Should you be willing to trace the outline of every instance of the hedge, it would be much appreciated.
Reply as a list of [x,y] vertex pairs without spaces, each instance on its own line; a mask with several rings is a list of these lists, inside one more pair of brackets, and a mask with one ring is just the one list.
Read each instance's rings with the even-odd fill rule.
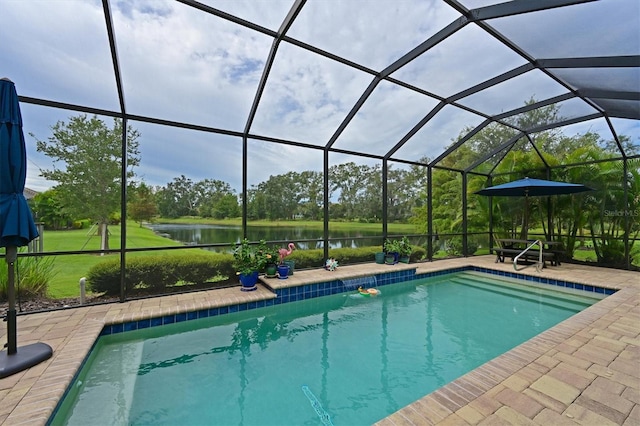
[[[225,277],[230,278],[235,277],[236,273],[233,266],[233,255],[224,253],[203,252],[202,254],[184,254],[180,253],[144,256],[128,258],[125,273],[125,292],[128,294],[136,290],[146,289],[160,292],[170,287],[187,284],[203,284],[210,281],[214,278]],[[87,276],[88,289],[95,293],[104,293],[110,295],[116,295],[120,293],[120,259],[111,259],[97,264],[90,269]],[[373,262],[376,252],[380,251],[380,247],[373,246],[360,248],[342,248],[330,249],[329,256],[334,258],[342,265],[369,262]],[[323,249],[312,249],[310,250],[296,250],[286,259],[295,261],[296,269],[310,269],[324,267],[325,262]],[[412,245],[413,249],[410,259],[414,262],[426,258],[426,252],[424,248]]]
[[[143,256],[128,259],[125,271],[125,291],[129,293],[135,290],[142,289],[162,290],[168,287],[184,284],[202,284],[216,277],[224,276],[229,277],[235,275],[232,265],[233,257],[229,254],[216,253],[188,254],[179,254],[170,254]],[[114,295],[120,293],[120,264],[119,259],[112,259],[97,264],[90,269],[87,278],[88,288],[93,292]]]
[[[356,248],[334,248],[329,250],[329,256],[337,260],[340,265],[344,265],[368,262],[373,262],[375,258],[375,253],[380,251],[382,247],[376,246]],[[287,258],[287,260],[295,260],[295,269],[317,268],[324,267],[326,259],[324,259],[324,249],[310,249],[308,250],[295,250]],[[409,260],[413,262],[426,258],[426,250],[422,247],[416,246],[412,246],[412,253]]]

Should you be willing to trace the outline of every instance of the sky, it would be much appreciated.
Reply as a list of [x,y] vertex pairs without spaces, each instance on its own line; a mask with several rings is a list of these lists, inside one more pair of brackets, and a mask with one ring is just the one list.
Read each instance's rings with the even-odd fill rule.
[[[280,43],[249,134],[280,138],[322,148],[327,143],[377,74],[461,16],[442,0],[348,1],[308,0],[286,36],[358,64],[353,67],[316,54],[285,40]],[[249,116],[273,41],[271,36],[169,0],[110,0],[127,113],[226,130],[237,135],[249,126]],[[0,76],[14,80],[19,95],[118,112],[120,108],[101,2],[93,0],[0,0]],[[491,20],[491,27],[520,44],[534,58],[550,58],[640,54],[640,7],[635,0],[604,0],[592,3]],[[163,186],[182,174],[196,182],[205,178],[223,180],[240,192],[242,181],[242,141],[240,137],[150,124],[133,120],[129,123],[140,132],[141,165],[135,171],[147,184]],[[393,78],[444,98],[524,64],[526,60],[475,24],[469,24],[392,74]],[[384,155],[439,103],[437,99],[388,81],[381,81],[332,146],[343,150]],[[540,100],[563,94],[568,90],[541,71],[534,70],[460,100],[461,105],[493,115],[522,106],[532,97]],[[400,160],[415,161],[425,156],[435,159],[465,129],[479,125],[485,117],[448,105],[393,155]],[[323,151],[248,139],[249,185],[254,185],[287,171],[322,170]],[[56,121],[66,121],[77,112],[21,102],[28,156],[27,187],[40,191],[55,185],[39,176],[40,170],[53,168],[52,160],[37,151],[35,139],[47,140]],[[293,0],[209,1],[202,3],[262,27],[268,32],[277,32],[292,5]],[[582,80],[638,91],[640,80],[637,67],[623,70],[586,70]],[[593,131],[612,139],[606,120],[598,119],[567,127],[569,135]],[[640,144],[640,128],[637,120],[613,119],[617,133],[629,135],[636,144]],[[580,100],[561,104],[561,114],[572,118],[596,111]],[[349,161],[371,165],[378,161],[351,155],[330,154],[330,165]],[[464,7],[479,8],[495,1],[462,0]],[[112,118],[101,116],[108,125]]]

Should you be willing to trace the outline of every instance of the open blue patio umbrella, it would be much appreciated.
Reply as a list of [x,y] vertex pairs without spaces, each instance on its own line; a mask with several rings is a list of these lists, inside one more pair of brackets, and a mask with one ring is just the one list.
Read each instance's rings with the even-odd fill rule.
[[546,196],[568,194],[583,192],[593,190],[585,185],[564,182],[536,179],[525,177],[525,178],[503,184],[485,188],[476,192],[476,194],[488,196]]
[[528,197],[533,196],[547,196],[569,194],[584,192],[594,190],[582,184],[568,183],[559,181],[555,181],[536,179],[525,177],[526,178],[487,188],[474,192],[479,195],[490,196],[508,196],[506,197],[520,196],[525,197],[525,207],[523,225],[523,235],[526,240],[527,236],[528,216]]
[[15,263],[17,259],[17,247],[24,246],[39,235],[29,207],[23,194],[26,180],[26,152],[17,92],[14,83],[4,77],[0,82],[0,247],[6,247],[5,258],[8,268],[7,296],[8,300],[7,325],[7,350],[0,352],[0,379],[30,367],[51,357],[53,350],[47,345],[40,342],[17,348],[17,338],[15,300]]

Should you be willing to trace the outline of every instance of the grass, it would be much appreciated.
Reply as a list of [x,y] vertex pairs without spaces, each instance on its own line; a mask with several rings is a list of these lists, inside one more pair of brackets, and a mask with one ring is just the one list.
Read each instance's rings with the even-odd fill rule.
[[[92,254],[79,254],[75,255],[55,256],[53,271],[54,275],[48,286],[48,295],[53,298],[79,297],[79,280],[86,275],[91,267],[109,258],[119,257],[119,254],[100,255]],[[95,230],[80,229],[82,230],[54,231],[47,230],[43,235],[44,247],[47,252],[62,251],[100,250],[100,236],[96,235]],[[127,248],[158,247],[164,247],[180,245],[180,243],[158,236],[149,229],[130,222],[127,227]],[[110,226],[109,246],[113,249],[120,249],[121,226]],[[126,255],[128,257],[151,255],[157,254],[159,252],[134,252]]]

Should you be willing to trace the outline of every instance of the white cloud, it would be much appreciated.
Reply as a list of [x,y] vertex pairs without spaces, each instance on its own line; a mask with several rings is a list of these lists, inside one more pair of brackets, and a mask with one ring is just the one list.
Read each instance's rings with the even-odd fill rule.
[[276,56],[276,60],[269,77],[256,119],[251,132],[320,145],[324,145],[371,80],[370,76],[357,72],[346,66],[311,53],[283,42]]
[[437,104],[436,100],[386,82],[381,82],[364,105],[336,142],[336,147],[356,151],[366,151],[383,156],[391,148],[424,116]]
[[458,103],[491,114],[497,114],[521,107],[532,98],[539,101],[563,94],[569,92],[564,87],[546,76],[540,70],[533,70],[461,99]]
[[288,35],[379,71],[385,68],[457,17],[449,6],[439,1],[419,1],[397,0],[389,2],[384,1],[354,2],[343,1],[337,2],[326,1],[308,2],[291,28]]
[[19,94],[72,103],[95,106],[99,108],[112,108],[117,106],[117,97],[108,46],[104,20],[99,2],[58,2],[6,1],[2,2],[2,15],[3,22],[0,26],[0,55],[3,74],[15,82]]
[[114,18],[121,54],[123,80],[129,112],[144,115],[208,126],[242,130],[257,86],[263,64],[271,42],[269,38],[177,3],[167,3],[170,10],[160,16],[136,10],[131,11],[132,18],[121,14]]
[[472,86],[524,64],[525,60],[492,37],[488,37],[476,24],[468,24],[398,71],[392,76],[446,98]]
[[640,50],[640,38],[637,33],[640,22],[640,3],[636,0],[603,0],[542,11],[530,14],[518,15],[497,19],[490,22],[495,28],[521,45],[535,58],[551,58],[626,55],[637,55]]

